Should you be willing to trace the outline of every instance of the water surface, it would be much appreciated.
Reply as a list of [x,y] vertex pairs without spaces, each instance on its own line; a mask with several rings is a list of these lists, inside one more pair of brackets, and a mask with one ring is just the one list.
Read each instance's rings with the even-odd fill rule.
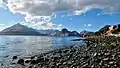
[[76,45],[80,45],[82,41],[70,41],[73,39],[78,39],[81,37],[58,37],[42,36],[0,36],[0,63],[4,63],[8,61],[9,61],[9,58],[10,60],[12,56],[17,56],[22,57],[34,55],[47,52],[58,48],[67,46]]

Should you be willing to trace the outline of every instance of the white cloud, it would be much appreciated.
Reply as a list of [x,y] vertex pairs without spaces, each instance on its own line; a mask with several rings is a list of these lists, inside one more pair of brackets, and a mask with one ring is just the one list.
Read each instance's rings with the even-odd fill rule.
[[93,24],[88,24],[88,27],[91,27],[92,25]]
[[28,14],[32,16],[49,16],[53,14],[53,12],[61,11],[72,10],[78,14],[84,12],[85,12],[90,9],[93,8],[104,8],[105,12],[105,13],[116,12],[120,12],[120,8],[119,10],[120,4],[120,0],[1,0],[0,3],[2,6],[6,6],[11,12],[16,13],[21,13],[26,15]]
[[0,24],[0,26],[4,26],[6,24]]
[[[78,15],[84,13],[89,10],[93,8],[102,8],[104,9],[104,13],[115,13],[120,12],[120,0],[0,0],[0,5],[3,7],[7,8],[13,13],[20,13],[24,15],[25,15],[25,19],[27,22],[38,23],[43,24],[40,22],[47,22],[49,23],[50,27],[51,25],[53,26],[55,25],[48,22],[50,22],[52,21],[47,21],[52,19],[48,18],[49,17],[55,13],[53,12],[67,11],[72,10],[74,15]],[[41,24],[40,26],[42,26]]]
[[84,24],[84,27],[92,27],[92,24]]

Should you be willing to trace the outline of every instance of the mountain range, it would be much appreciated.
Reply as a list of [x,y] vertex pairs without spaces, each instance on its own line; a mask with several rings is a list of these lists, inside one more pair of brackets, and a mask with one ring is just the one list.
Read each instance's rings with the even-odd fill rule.
[[61,30],[55,30],[51,29],[45,30],[39,30],[27,27],[27,26],[19,24],[19,23],[16,24],[10,27],[6,28],[0,32],[0,35],[34,35],[47,36],[81,36],[85,35],[90,36],[88,35],[93,35],[93,32],[83,31],[79,33],[80,32],[74,31],[69,31],[68,29],[64,28]]

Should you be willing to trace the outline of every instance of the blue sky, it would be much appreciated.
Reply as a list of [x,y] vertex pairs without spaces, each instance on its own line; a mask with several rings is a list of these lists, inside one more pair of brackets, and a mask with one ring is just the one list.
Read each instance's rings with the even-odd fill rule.
[[100,28],[106,25],[112,25],[119,24],[120,22],[120,4],[120,0],[0,0],[0,30],[4,29],[4,28],[8,27],[17,23],[20,23],[26,25],[30,27],[33,27],[39,29],[46,29],[51,28],[55,29],[68,28],[69,30],[73,30],[82,31],[82,30],[95,31],[99,30]]
[[[80,31],[85,30],[94,31],[98,30],[105,25],[109,25],[108,24],[112,25],[119,24],[120,22],[120,13],[108,14],[104,14],[102,9],[92,9],[83,14],[79,15],[68,15],[69,13],[69,11],[64,12],[60,12],[56,13],[56,18],[53,18],[52,21],[54,24],[62,24],[62,27],[69,28],[67,29]],[[24,18],[24,16],[20,14],[14,14],[10,12],[10,11],[6,9],[0,8],[0,30],[4,29],[5,28],[14,24],[19,23],[23,21],[25,21]],[[28,26],[30,26],[29,24],[28,22]],[[38,27],[37,27],[38,29],[40,28]]]

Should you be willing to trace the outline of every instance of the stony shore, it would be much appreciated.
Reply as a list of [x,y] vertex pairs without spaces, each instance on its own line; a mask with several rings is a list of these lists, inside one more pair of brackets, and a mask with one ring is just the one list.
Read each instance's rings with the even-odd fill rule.
[[13,59],[17,59],[19,60],[15,63],[12,64],[15,65],[19,68],[120,68],[120,37],[107,36],[104,36],[100,37],[88,38],[88,39],[83,42],[85,42],[84,46],[75,46],[65,47],[61,49],[56,50],[46,53],[30,57],[31,58],[25,59],[20,59],[14,56]]

